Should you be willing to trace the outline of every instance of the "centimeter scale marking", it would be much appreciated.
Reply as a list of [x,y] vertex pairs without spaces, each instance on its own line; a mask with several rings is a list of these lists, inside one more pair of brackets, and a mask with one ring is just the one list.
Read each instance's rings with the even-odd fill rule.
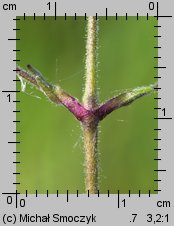
[[[25,196],[26,197],[24,198],[19,198],[18,195],[22,194],[16,190],[16,192],[6,192],[1,194],[6,195],[7,195],[7,202],[8,204],[12,204],[13,202],[13,198],[12,196],[16,197],[15,198],[14,203],[15,201],[15,207],[18,208],[18,204],[21,207],[25,207],[25,199],[26,198],[28,198],[28,190],[25,191]],[[117,194],[113,194],[117,196],[117,207],[119,208],[121,207],[121,203],[123,203],[122,206],[125,207],[126,207],[125,199],[121,199],[121,197],[120,190],[117,190]],[[69,200],[69,190],[67,190],[66,193],[66,201],[68,204]],[[59,192],[60,191],[56,190],[56,193],[53,195],[58,198],[59,196]],[[39,197],[38,190],[36,189],[35,193],[35,197],[37,198]],[[109,189],[105,195],[109,198],[110,197],[111,197]],[[46,192],[45,197],[49,198],[49,192],[47,189]],[[76,193],[76,197],[78,198],[80,197],[79,192],[79,190],[77,190]],[[150,191],[149,189],[147,194],[150,199],[151,196],[151,189]],[[138,196],[140,199],[141,195],[141,190],[138,190]],[[89,199],[91,196],[88,189],[87,196]],[[99,189],[97,193],[98,194],[96,194],[98,198],[100,198],[100,194]],[[131,198],[131,190],[129,190],[129,198]],[[23,205],[21,205],[21,200],[23,203]],[[160,190],[154,190],[157,191],[162,191]],[[16,183],[14,184],[18,184],[20,183]],[[9,201],[10,198],[10,203]],[[93,193],[92,195],[94,195]]]
[[[7,199],[13,195],[15,196],[15,203],[16,209],[18,206],[18,195],[21,195],[20,194],[16,189],[16,192],[8,193],[3,193],[1,194],[7,195]],[[154,16],[157,20],[160,18],[170,18],[173,16],[165,16],[159,15],[159,5],[157,1],[157,12],[155,16]],[[18,93],[21,91],[19,90],[4,90],[1,92],[6,93]],[[57,4],[55,1],[54,8],[54,18],[56,21],[57,17]],[[153,119],[158,120],[165,120],[172,119],[172,117],[156,117]],[[120,190],[117,190],[117,196],[118,208],[120,208]],[[154,69],[167,69],[165,68],[167,67],[159,65],[161,66],[154,66]],[[19,41],[22,39],[18,38],[9,38],[8,41]],[[167,170],[163,169],[154,169],[154,172],[164,172]],[[20,144],[20,141],[10,141],[7,143],[12,144]],[[69,202],[69,190],[67,190],[66,193],[66,201]],[[108,20],[108,10],[106,7],[106,10],[105,19]],[[156,183],[163,181],[160,179],[154,179],[154,182],[158,182]],[[153,27],[156,29],[161,28],[160,24]],[[153,37],[158,39],[162,37],[161,35],[157,35]],[[119,20],[117,12],[115,15],[115,20]],[[153,48],[159,49],[163,48],[160,46],[154,46]],[[138,197],[141,197],[141,190],[138,190]],[[148,197],[151,197],[151,190],[148,190]],[[159,158],[155,158],[154,161],[160,161],[163,159]],[[49,192],[50,191],[46,190],[46,197],[49,197]],[[19,31],[22,29],[18,28],[14,28],[13,30],[15,31]],[[161,77],[159,76],[154,76],[154,79],[161,79]],[[55,196],[59,198],[59,194],[57,189]],[[20,103],[20,100],[13,100],[14,103]],[[14,172],[13,175],[20,175],[20,172]],[[108,189],[107,194],[108,198],[112,196],[110,196],[110,192]],[[128,196],[131,197],[131,190],[128,190]],[[26,20],[26,13],[25,12],[22,19]],[[158,88],[153,88],[158,91],[161,90],[161,87],[156,87]],[[15,131],[12,133],[16,134],[20,134],[20,131]],[[96,197],[100,197],[100,193],[99,189],[96,195],[98,196]],[[65,22],[67,19],[67,13],[64,14]],[[161,139],[159,138],[154,138],[155,141],[161,141]],[[155,151],[161,151],[161,149],[159,148],[154,148]],[[36,20],[36,15],[35,12],[33,15],[33,19]],[[46,20],[46,13],[43,14],[43,19]],[[74,19],[77,20],[77,13],[74,14]],[[128,13],[125,14],[125,19],[128,20]],[[21,162],[14,161],[13,164],[20,164]],[[15,21],[19,21],[21,19],[17,18],[12,19]],[[161,59],[161,56],[154,56],[154,58]],[[12,61],[17,62],[21,61],[19,60],[21,59],[15,59]],[[27,199],[28,195],[28,191],[26,190],[25,198],[26,197]],[[17,52],[21,51],[22,50],[16,49],[12,51]],[[20,82],[20,80],[15,78],[14,82]],[[86,21],[87,17],[87,13],[85,13],[84,18]],[[12,112],[19,113],[20,113],[20,110],[16,110]],[[153,130],[160,131],[161,131],[160,127]],[[161,190],[156,188],[155,192],[160,192]],[[38,190],[36,190],[35,195],[36,193],[36,197],[38,197]],[[154,100],[161,100],[161,98],[157,97],[159,98],[154,98]],[[163,108],[154,108],[154,110],[160,110]],[[139,19],[139,15],[137,12],[137,16],[136,17],[138,21]],[[13,152],[13,154],[20,154],[20,152]],[[77,190],[77,197],[79,197],[79,190]],[[88,189],[87,196],[88,197],[90,197],[89,191]],[[149,20],[149,15],[147,12],[147,20]],[[15,120],[14,123],[19,123],[20,121]],[[21,183],[17,182],[19,183],[14,182],[13,184],[16,185]],[[98,19],[98,15],[96,12],[96,20]],[[20,204],[21,208],[22,207],[26,206],[23,204],[23,205]],[[24,203],[25,201],[24,199],[20,199]],[[17,71],[15,68],[12,72]],[[12,201],[11,202],[11,203],[6,202],[11,205]]]

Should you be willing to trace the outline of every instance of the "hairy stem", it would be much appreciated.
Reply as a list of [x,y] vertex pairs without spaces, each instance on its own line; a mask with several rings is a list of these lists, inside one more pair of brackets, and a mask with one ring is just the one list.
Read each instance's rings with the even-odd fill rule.
[[98,156],[97,149],[98,127],[98,120],[92,117],[91,118],[90,120],[88,117],[85,123],[83,121],[83,137],[84,141],[85,157],[85,189],[87,193],[88,191],[92,194],[96,194],[98,189]]
[[130,104],[136,100],[146,95],[148,95],[156,91],[158,85],[156,84],[154,84],[152,85],[140,87],[122,92],[122,93],[115,97],[108,100],[108,101],[97,108],[95,113],[99,118],[101,120],[104,118],[113,111],[121,107],[126,106]]
[[86,80],[85,85],[85,89],[83,99],[84,106],[88,109],[92,109],[97,106],[97,92],[96,85],[97,65],[97,54],[96,50],[97,44],[97,21],[95,17],[91,16],[88,17],[87,28],[87,34],[86,53],[86,69],[85,76]]
[[[97,144],[98,122],[98,118],[94,115],[90,113],[90,116],[85,118],[82,122],[83,134],[84,143],[85,157],[85,190],[91,193],[96,193],[98,189],[98,163]],[[87,24],[87,32],[86,55],[86,79],[83,100],[84,107],[90,111],[97,107],[97,92],[96,85],[97,63],[97,55],[96,51],[97,47],[97,21],[95,17],[89,16]]]

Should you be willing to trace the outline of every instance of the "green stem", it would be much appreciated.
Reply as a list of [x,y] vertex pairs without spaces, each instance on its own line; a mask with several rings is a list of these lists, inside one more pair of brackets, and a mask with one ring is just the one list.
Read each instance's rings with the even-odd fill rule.
[[87,118],[87,120],[82,124],[83,130],[84,149],[85,151],[85,189],[87,193],[88,191],[92,194],[96,194],[98,189],[98,156],[97,149],[98,129],[98,120],[92,117],[91,118]]
[[92,109],[96,107],[97,105],[97,90],[96,86],[97,66],[97,54],[96,50],[97,44],[97,21],[95,17],[91,16],[88,17],[87,28],[87,34],[86,53],[86,69],[85,76],[86,80],[85,85],[85,89],[83,99],[84,106],[88,109]]
[[[91,193],[96,193],[98,189],[98,160],[97,145],[98,135],[97,137],[98,131],[98,118],[91,114],[85,118],[82,122],[83,134],[84,143],[85,157],[85,190]],[[97,52],[96,54],[97,46],[97,21],[95,17],[91,16],[89,18],[88,16],[87,31],[86,56],[86,79],[83,100],[84,107],[89,110],[92,110],[97,107],[97,90],[96,86],[97,64]]]

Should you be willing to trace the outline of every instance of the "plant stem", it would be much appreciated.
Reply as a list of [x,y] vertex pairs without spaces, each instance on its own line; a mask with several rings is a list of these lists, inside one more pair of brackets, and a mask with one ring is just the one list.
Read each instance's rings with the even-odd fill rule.
[[[98,131],[98,119],[94,114],[90,114],[82,121],[83,135],[84,140],[85,158],[85,189],[87,193],[88,189],[90,193],[96,193],[98,189],[98,162],[97,143],[98,135],[97,137]],[[83,99],[83,103],[85,108],[89,110],[94,110],[97,106],[97,91],[96,86],[97,64],[97,51],[96,53],[97,45],[97,21],[95,17],[89,16],[87,24],[87,32],[86,55],[86,76],[85,89]]]
[[91,120],[88,117],[85,124],[83,121],[83,138],[84,142],[85,158],[85,189],[87,193],[88,191],[92,194],[96,194],[98,189],[98,156],[97,149],[98,129],[98,120],[97,120],[92,117]]
[[85,85],[85,89],[83,99],[84,106],[88,109],[90,109],[90,110],[96,107],[97,105],[97,92],[96,85],[97,65],[97,50],[96,52],[97,46],[97,21],[95,17],[91,16],[88,17],[87,28],[87,34],[86,53],[86,69],[85,76],[86,80]]

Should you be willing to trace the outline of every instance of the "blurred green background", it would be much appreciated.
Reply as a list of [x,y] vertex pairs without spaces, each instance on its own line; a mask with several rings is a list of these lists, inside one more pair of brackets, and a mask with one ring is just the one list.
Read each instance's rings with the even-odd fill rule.
[[[19,184],[16,189],[23,194],[27,188],[28,193],[35,193],[36,188],[39,193],[46,193],[47,188],[53,194],[58,189],[60,193],[66,193],[67,188],[70,193],[76,193],[77,188],[81,194],[85,192],[84,183],[84,152],[80,124],[63,106],[56,106],[48,101],[45,96],[28,84],[24,92],[17,94],[17,98],[21,101],[16,107],[22,111],[16,115],[21,122],[17,127],[17,131],[21,132],[16,138],[22,142],[16,149],[22,153],[16,159],[22,163],[17,165],[17,172],[22,173],[16,177]],[[148,193],[149,188],[153,194],[158,187],[154,179],[157,179],[157,173],[153,171],[157,168],[157,161],[153,161],[158,155],[153,149],[158,146],[154,139],[158,135],[154,130],[157,126],[157,121],[154,120],[156,103],[155,94],[143,98],[128,106],[114,112],[100,123],[99,144],[100,168],[99,176],[100,192],[105,194],[109,188],[110,193],[117,193],[118,188],[122,194],[130,191],[137,194],[139,189],[143,193]],[[98,52],[98,85],[101,102],[117,94],[122,90],[155,83],[153,77],[157,75],[157,70],[153,67],[159,63],[154,58],[158,53],[154,46],[157,46],[157,38],[154,38],[158,30],[153,26],[157,24],[157,20],[150,16],[148,21],[145,17],[139,17],[138,22],[134,16],[127,19],[119,16],[117,22],[113,16],[106,19],[99,17]],[[22,29],[16,33],[21,40],[17,44],[17,49],[21,50],[16,58],[21,60],[19,67],[26,69],[26,64],[31,64],[41,72],[49,82],[57,83],[71,94],[81,100],[83,94],[84,82],[85,60],[86,22],[84,17],[77,17],[76,21],[70,16],[65,22],[64,17],[58,17],[56,21],[51,17],[47,17],[45,21],[39,16],[34,22],[33,17],[26,17],[25,21],[20,17],[21,21],[17,21],[17,28]]]

